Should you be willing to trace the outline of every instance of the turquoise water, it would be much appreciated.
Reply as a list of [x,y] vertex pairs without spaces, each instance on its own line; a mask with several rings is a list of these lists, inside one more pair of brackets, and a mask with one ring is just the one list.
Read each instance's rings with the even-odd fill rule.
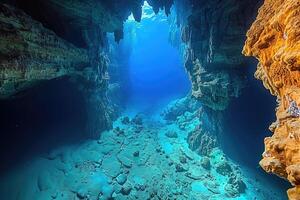
[[[103,132],[98,140],[89,140],[76,145],[70,145],[57,148],[45,155],[28,161],[10,173],[1,178],[0,186],[3,199],[20,199],[29,200],[34,199],[47,200],[58,199],[62,200],[81,199],[105,200],[114,199],[137,199],[141,200],[148,199],[196,200],[201,199],[228,199],[250,200],[254,199],[267,200],[271,198],[275,200],[285,199],[283,191],[275,185],[268,181],[263,174],[258,174],[255,170],[231,160],[218,148],[214,148],[208,156],[201,156],[190,149],[186,139],[190,130],[198,126],[201,120],[197,119],[197,111],[193,112],[186,111],[184,115],[179,115],[176,121],[165,121],[162,117],[155,115],[150,116],[141,114],[137,116],[125,114],[114,122],[114,128],[109,131]],[[171,106],[179,102],[174,102]]]
[[[224,200],[286,200],[285,189],[279,179],[269,176],[261,171],[256,164],[260,157],[262,136],[258,134],[255,141],[247,142],[251,137],[243,137],[243,123],[249,119],[256,120],[250,115],[235,115],[241,104],[233,104],[226,114],[229,124],[223,136],[219,136],[215,129],[210,110],[205,109],[201,103],[190,96],[191,84],[183,66],[183,62],[179,50],[171,45],[169,39],[169,25],[168,20],[163,11],[156,16],[149,7],[145,5],[142,23],[135,23],[131,16],[125,24],[125,39],[119,44],[113,44],[115,50],[125,52],[120,59],[128,61],[128,77],[123,94],[126,98],[125,104],[120,116],[113,120],[113,128],[102,132],[98,138],[73,142],[63,142],[66,133],[59,133],[59,140],[51,140],[54,145],[41,153],[32,155],[16,163],[0,175],[0,199],[7,200],[109,200],[113,199],[118,200]],[[72,99],[77,90],[70,86],[59,90],[54,90],[59,86],[51,84],[42,89],[48,92],[41,102],[47,102],[50,98],[54,102],[51,107],[44,108],[44,104],[40,103],[38,107],[41,111],[39,117],[48,112],[47,109],[63,111],[64,115],[54,115],[50,117],[54,123],[57,118],[60,122],[65,118],[71,121],[66,126],[72,126],[71,135],[82,131],[83,112],[78,111],[83,99]],[[56,123],[51,124],[47,127],[49,132],[57,132]],[[259,131],[262,127],[254,127],[244,132]],[[64,104],[59,104],[62,96],[69,96]],[[46,120],[35,119],[37,123],[46,124]],[[262,117],[265,124],[273,119]],[[247,111],[251,110],[250,103],[245,102],[249,107]],[[27,102],[36,102],[28,97]],[[36,140],[30,144],[34,145],[40,141]],[[239,122],[239,126],[234,126],[235,121]],[[29,136],[24,133],[23,139]],[[50,142],[51,136],[45,139]],[[246,92],[243,99],[248,97]],[[43,132],[44,128],[36,131]],[[118,76],[111,79],[118,80]],[[21,103],[18,101],[13,105]]]

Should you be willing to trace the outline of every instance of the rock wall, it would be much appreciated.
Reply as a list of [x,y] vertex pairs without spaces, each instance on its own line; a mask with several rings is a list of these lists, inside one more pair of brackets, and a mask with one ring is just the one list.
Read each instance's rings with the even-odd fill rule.
[[207,116],[211,124],[212,129],[205,126],[200,127],[189,134],[188,141],[190,148],[199,153],[204,155],[208,153],[206,149],[221,145],[217,143],[221,136],[225,134],[223,129],[224,125],[223,112],[228,106],[232,98],[238,97],[242,89],[246,83],[246,68],[249,64],[247,59],[241,53],[243,46],[246,32],[255,16],[256,11],[261,1],[259,0],[252,1],[248,0],[241,1],[235,0],[226,0],[222,1],[214,0],[209,1],[183,0],[178,0],[174,2],[176,15],[171,17],[171,42],[181,49],[184,61],[184,65],[192,83],[192,96],[199,100],[203,106],[200,117]]
[[87,126],[87,135],[90,137],[96,137],[101,131],[110,127],[112,111],[107,108],[107,99],[105,95],[108,78],[106,77],[108,65],[106,55],[100,52],[100,47],[91,45],[90,48],[78,48],[71,43],[59,37],[52,31],[48,29],[21,10],[6,4],[0,4],[0,50],[1,54],[0,65],[0,99],[8,99],[18,97],[23,91],[28,90],[42,82],[68,77],[71,81],[81,89],[84,94],[87,107],[86,109],[89,120]]
[[177,24],[180,30],[181,39],[185,44],[184,55],[185,63],[185,67],[190,76],[192,83],[192,94],[196,97],[204,104],[214,110],[224,110],[228,105],[232,97],[238,96],[245,80],[244,74],[240,70],[246,67],[247,61],[240,52],[241,52],[246,31],[255,12],[258,4],[261,0],[249,1],[228,0],[222,1],[215,0],[209,1],[199,1],[192,0],[183,2],[179,1],[175,2],[177,13]]
[[276,110],[277,121],[270,126],[270,130],[274,133],[272,136],[265,139],[265,151],[260,164],[265,171],[275,174],[286,179],[295,187],[287,191],[290,199],[295,200],[300,199],[300,128],[300,107],[300,84],[299,80],[300,56],[300,0],[265,0],[264,4],[260,9],[256,20],[250,29],[247,34],[247,39],[243,53],[248,56],[253,56],[257,58],[259,62],[255,76],[262,81],[264,85],[273,95],[277,96],[278,102],[278,106]]
[[[123,1],[115,0],[66,0],[62,1],[58,0],[51,0],[47,1],[41,0],[16,0],[12,1],[8,0],[1,0],[5,2],[11,3],[25,11],[34,18],[42,23],[55,32],[61,37],[64,38],[78,46],[87,47],[89,43],[86,37],[94,26],[102,32],[110,32],[114,33],[116,41],[120,41],[123,37],[123,23],[132,12],[136,22],[141,20],[143,0],[127,0]],[[149,3],[157,13],[161,9],[165,9],[167,14],[169,14],[173,0],[167,0],[163,1],[157,0],[151,0]]]
[[166,121],[175,123],[179,125],[179,128],[187,132],[188,133],[187,140],[190,149],[202,156],[209,156],[213,149],[219,147],[217,133],[221,132],[220,131],[221,116],[217,113],[210,110],[206,107],[201,105],[199,101],[190,95],[184,98],[176,100],[170,103],[161,114],[161,115]]
[[[172,126],[177,125],[179,129],[186,134],[189,149],[201,156],[200,162],[202,167],[209,169],[214,165],[217,173],[223,176],[228,176],[228,180],[226,184],[224,184],[224,192],[226,193],[226,197],[233,198],[237,197],[245,193],[247,187],[245,183],[239,166],[234,165],[220,149],[220,145],[216,133],[220,132],[218,129],[222,127],[219,123],[221,122],[222,116],[215,116],[221,113],[217,112],[211,112],[207,107],[203,106],[193,97],[190,96],[171,102],[161,114],[164,119]],[[172,131],[166,132],[166,136],[173,139],[178,137],[176,130],[173,127]],[[178,168],[184,171],[185,165],[181,163]],[[195,178],[193,173],[187,173],[187,176]],[[200,199],[206,199],[203,197],[197,197]],[[206,177],[205,181],[211,179]],[[217,198],[223,198],[222,196]]]
[[1,4],[0,7],[0,26],[1,30],[0,35],[0,49],[1,55],[0,66],[1,64],[0,73],[1,78],[0,89],[0,95],[2,98],[10,96],[20,91],[30,87],[35,83],[39,81],[48,80],[71,74],[85,75],[80,73],[80,69],[87,67],[89,63],[87,51],[84,49],[77,48],[58,37],[51,31],[45,28],[39,23],[34,20],[23,12],[7,5]]

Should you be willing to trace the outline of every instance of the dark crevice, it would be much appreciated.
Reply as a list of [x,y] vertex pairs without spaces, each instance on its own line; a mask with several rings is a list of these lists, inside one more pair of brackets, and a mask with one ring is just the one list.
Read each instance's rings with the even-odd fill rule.
[[32,156],[45,153],[58,146],[76,142],[83,137],[86,122],[86,118],[84,98],[81,93],[74,84],[69,81],[67,77],[43,83],[37,87],[35,87],[21,94],[16,98],[8,100],[0,100],[0,130],[1,134],[0,147],[1,171],[18,163]]
[[[256,68],[254,67],[258,63],[254,62],[248,67],[246,72],[248,79],[247,86],[242,91],[241,95],[237,98],[233,99],[224,114],[224,133],[220,135],[221,139],[220,139],[223,151],[232,159],[239,163],[252,169],[256,169],[257,173],[265,174],[259,166],[259,162],[262,156],[261,155],[264,150],[264,146],[263,142],[265,137],[269,137],[272,133],[268,129],[269,125],[276,120],[275,114],[271,115],[276,107],[276,97],[273,96],[265,89],[260,81],[255,79],[253,75]],[[272,184],[282,188],[288,188],[289,184],[284,180],[274,176],[267,176],[266,179],[269,179]]]

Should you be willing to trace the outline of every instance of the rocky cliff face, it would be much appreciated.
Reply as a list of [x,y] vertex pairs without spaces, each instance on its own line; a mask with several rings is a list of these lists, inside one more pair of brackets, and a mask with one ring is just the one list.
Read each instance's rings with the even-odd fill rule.
[[[241,1],[231,0],[219,1],[215,0],[211,1],[192,1],[183,3],[178,1],[176,2],[178,13],[177,19],[182,40],[186,45],[184,52],[185,62],[185,66],[190,76],[192,82],[193,94],[196,97],[207,106],[214,110],[224,110],[228,105],[232,97],[237,97],[243,85],[244,77],[242,69],[246,67],[247,63],[246,59],[242,56],[241,52],[246,31],[255,12],[259,0],[251,1]],[[190,10],[188,14],[186,10]]]
[[0,65],[0,99],[7,99],[13,98],[23,91],[28,90],[38,85],[42,82],[68,77],[82,92],[85,97],[86,109],[89,124],[87,124],[87,135],[90,137],[96,137],[101,130],[110,127],[112,113],[109,108],[105,94],[108,80],[107,73],[107,57],[101,50],[100,46],[90,45],[89,48],[80,48],[60,37],[51,30],[50,30],[21,10],[6,4],[0,4],[0,50],[1,54]]
[[[136,22],[141,20],[143,0],[127,0],[123,1],[115,0],[86,0],[82,1],[78,0],[64,0],[66,1],[52,0],[47,1],[39,0],[17,0],[11,1],[1,0],[5,2],[11,3],[25,11],[35,19],[41,22],[56,33],[61,37],[77,45],[78,46],[85,47],[89,46],[90,42],[89,37],[96,32],[92,29],[96,29],[99,35],[100,32],[110,32],[114,33],[116,41],[120,41],[123,37],[123,23],[132,12]],[[161,9],[165,9],[168,15],[173,2],[173,0],[159,1],[161,0],[152,0],[148,2],[153,8],[156,13]]]
[[277,96],[278,102],[278,106],[276,110],[277,121],[270,126],[270,130],[275,134],[265,139],[265,151],[260,164],[266,171],[277,175],[290,181],[294,188],[288,191],[289,198],[295,200],[300,198],[300,142],[299,138],[300,134],[300,107],[300,84],[299,80],[300,56],[300,0],[266,0],[264,4],[260,9],[258,16],[256,20],[247,34],[247,39],[243,53],[248,56],[254,56],[260,61],[255,75],[258,79],[262,80],[264,85],[273,95]]
[[[243,46],[246,32],[255,16],[260,0],[251,1],[247,0],[243,1],[231,0],[218,1],[216,0],[208,1],[180,0],[175,1],[176,16],[172,16],[171,38],[174,44],[181,46],[185,67],[190,77],[192,84],[192,95],[198,99],[203,105],[202,112],[209,116],[209,120],[214,128],[208,128],[204,126],[197,130],[189,134],[188,141],[191,148],[201,154],[203,154],[202,147],[209,143],[211,147],[218,146],[217,142],[221,134],[225,134],[222,129],[224,121],[222,117],[224,111],[228,106],[232,98],[239,96],[242,88],[244,87],[246,80],[245,70],[249,64],[247,59],[241,53]],[[182,42],[178,45],[178,39]],[[180,39],[175,36],[180,35]]]
[[23,90],[31,87],[38,82],[53,79],[72,74],[76,74],[84,76],[82,69],[88,67],[89,63],[87,50],[77,48],[71,44],[63,40],[51,31],[45,28],[39,23],[34,20],[23,12],[7,5],[1,4],[0,21],[1,32],[0,41],[1,60],[0,61],[1,66],[0,71],[1,76],[0,95],[2,98],[9,97]]

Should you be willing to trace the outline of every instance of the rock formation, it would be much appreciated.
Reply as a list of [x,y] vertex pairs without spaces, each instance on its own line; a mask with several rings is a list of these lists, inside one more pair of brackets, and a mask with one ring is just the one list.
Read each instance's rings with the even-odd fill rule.
[[216,0],[208,1],[200,1],[192,0],[190,1],[176,1],[175,4],[178,11],[176,19],[179,26],[182,41],[185,43],[184,52],[185,66],[192,82],[193,91],[192,89],[193,96],[197,97],[202,103],[214,110],[222,110],[226,109],[232,97],[238,96],[245,80],[241,68],[245,68],[247,62],[240,52],[243,46],[244,36],[260,0],[244,1],[230,0],[220,1]]
[[[36,199],[62,199],[119,200],[128,200],[132,199],[143,200],[149,199],[154,200],[163,199],[176,200],[207,199],[254,199],[265,200],[269,199],[282,200],[282,195],[278,194],[275,188],[266,184],[262,178],[251,172],[250,176],[245,176],[240,168],[231,161],[225,157],[224,153],[217,148],[213,149],[208,157],[204,157],[206,161],[201,161],[203,157],[189,149],[185,138],[189,131],[182,131],[177,124],[163,124],[163,126],[153,126],[154,123],[166,123],[149,120],[149,115],[145,116],[138,115],[134,118],[123,116],[114,122],[114,129],[103,132],[98,140],[89,140],[80,144],[56,149],[43,157],[35,159],[7,176],[0,176],[0,191],[2,199],[8,200],[15,199],[29,200]],[[166,132],[177,132],[179,137],[175,138],[167,137]],[[186,127],[193,126],[195,118],[186,119]],[[143,121],[141,131],[135,132],[141,128],[139,120]],[[185,118],[182,114],[177,118]]]
[[33,20],[23,12],[13,8],[11,6],[0,4],[1,13],[0,11],[1,34],[0,41],[1,61],[0,75],[1,73],[0,95],[2,98],[7,97],[32,86],[36,82],[48,80],[72,74],[84,75],[84,73],[80,73],[80,69],[87,67],[89,63],[87,51],[84,49],[77,48],[58,37],[51,31],[45,28],[39,23]]
[[212,151],[212,150],[218,146],[217,135],[220,131],[220,122],[221,116],[215,116],[216,112],[212,112],[208,108],[204,107],[194,98],[188,95],[187,97],[171,102],[161,114],[166,121],[172,122],[176,122],[181,129],[188,132],[187,140],[190,149],[202,156],[208,156]]
[[299,107],[300,103],[300,76],[299,72],[300,64],[300,0],[266,0],[264,4],[260,9],[256,20],[247,34],[247,39],[243,53],[248,56],[254,56],[260,61],[255,74],[256,78],[262,80],[264,85],[273,95],[277,96],[278,104],[276,111],[277,121],[270,126],[270,130],[275,134],[265,139],[265,151],[263,154],[263,158],[260,163],[264,170],[277,175],[288,180],[294,187],[288,191],[289,198],[293,200],[300,200],[300,118],[300,111]]
[[0,4],[0,28],[1,32],[0,43],[1,58],[0,63],[0,99],[12,99],[25,90],[29,90],[42,82],[68,77],[70,81],[77,85],[82,91],[85,97],[86,109],[88,121],[87,128],[87,135],[90,137],[96,137],[101,131],[110,127],[112,114],[109,108],[105,94],[108,79],[106,75],[108,62],[107,57],[99,48],[92,45],[88,48],[78,48],[73,44],[61,38],[57,34],[43,26],[40,22],[36,21],[23,11],[6,4]]
[[[116,42],[123,38],[123,23],[132,12],[136,21],[141,21],[142,6],[144,2],[140,0],[127,1],[87,0],[83,1],[77,0],[68,0],[64,1],[52,0],[47,1],[39,0],[0,0],[0,23],[1,36],[0,40],[1,44],[0,49],[1,53],[0,74],[0,99],[10,99],[16,96],[25,90],[29,90],[41,82],[65,77],[69,77],[71,82],[78,86],[85,97],[88,122],[87,129],[89,137],[97,137],[102,130],[109,128],[116,113],[111,105],[107,96],[111,94],[115,95],[116,84],[109,86],[109,80],[110,78],[108,69],[109,61],[109,56],[106,34],[108,32],[114,33]],[[165,9],[167,15],[170,13],[170,8],[173,2],[172,0],[168,0],[163,2],[156,0],[148,1],[156,12],[160,9]]]
[[212,147],[218,146],[215,140],[224,133],[222,129],[223,126],[222,113],[228,106],[232,98],[239,96],[242,88],[244,87],[246,80],[245,70],[248,64],[248,59],[241,54],[245,38],[245,35],[256,12],[260,0],[251,1],[247,0],[244,1],[230,0],[219,1],[215,0],[207,1],[185,0],[178,0],[174,2],[176,12],[176,16],[172,16],[171,25],[171,39],[174,45],[178,46],[181,50],[183,55],[185,67],[192,83],[192,95],[203,104],[203,108],[199,117],[207,117],[211,123],[211,127],[200,127],[189,135],[188,140],[190,148],[202,155],[207,155]]
[[[3,47],[5,58],[2,63],[6,73],[12,77],[5,77],[5,84],[1,84],[2,95],[11,96],[24,89],[31,87],[31,83],[37,80],[46,80],[73,74],[78,74],[94,88],[102,88],[97,93],[103,95],[108,88],[107,54],[105,53],[107,32],[114,33],[115,40],[119,41],[123,36],[123,23],[132,12],[136,22],[141,20],[142,7],[143,1],[139,0],[127,1],[87,0],[83,1],[75,0],[60,1],[56,0],[43,1],[39,0],[16,0],[12,1],[0,0],[26,12],[19,16],[14,14],[15,21],[19,21],[23,18],[27,20],[18,23],[22,26],[17,28],[12,21],[9,22],[11,29],[3,25],[4,32],[2,39],[13,44],[15,36],[6,31],[15,31],[19,46],[7,48]],[[224,110],[227,106],[231,97],[238,96],[239,92],[243,85],[244,78],[240,68],[247,63],[240,53],[247,27],[256,7],[257,0],[253,2],[232,0],[220,1],[192,1],[175,1],[175,7],[179,10],[176,23],[179,27],[181,39],[185,44],[185,66],[191,78],[193,89],[192,94],[208,107],[214,110]],[[156,13],[161,9],[165,9],[166,14],[170,15],[170,8],[173,3],[172,0],[162,1],[152,0],[148,2]],[[34,75],[29,78],[15,80],[15,77],[25,76],[30,73]],[[14,70],[14,61],[18,61],[18,71]],[[8,16],[2,19],[3,23],[12,17]],[[27,31],[23,28],[33,24]],[[19,75],[20,68],[26,69]],[[18,9],[2,5],[7,8],[16,10]],[[84,91],[92,91],[90,86]],[[93,93],[87,96],[95,96]]]

